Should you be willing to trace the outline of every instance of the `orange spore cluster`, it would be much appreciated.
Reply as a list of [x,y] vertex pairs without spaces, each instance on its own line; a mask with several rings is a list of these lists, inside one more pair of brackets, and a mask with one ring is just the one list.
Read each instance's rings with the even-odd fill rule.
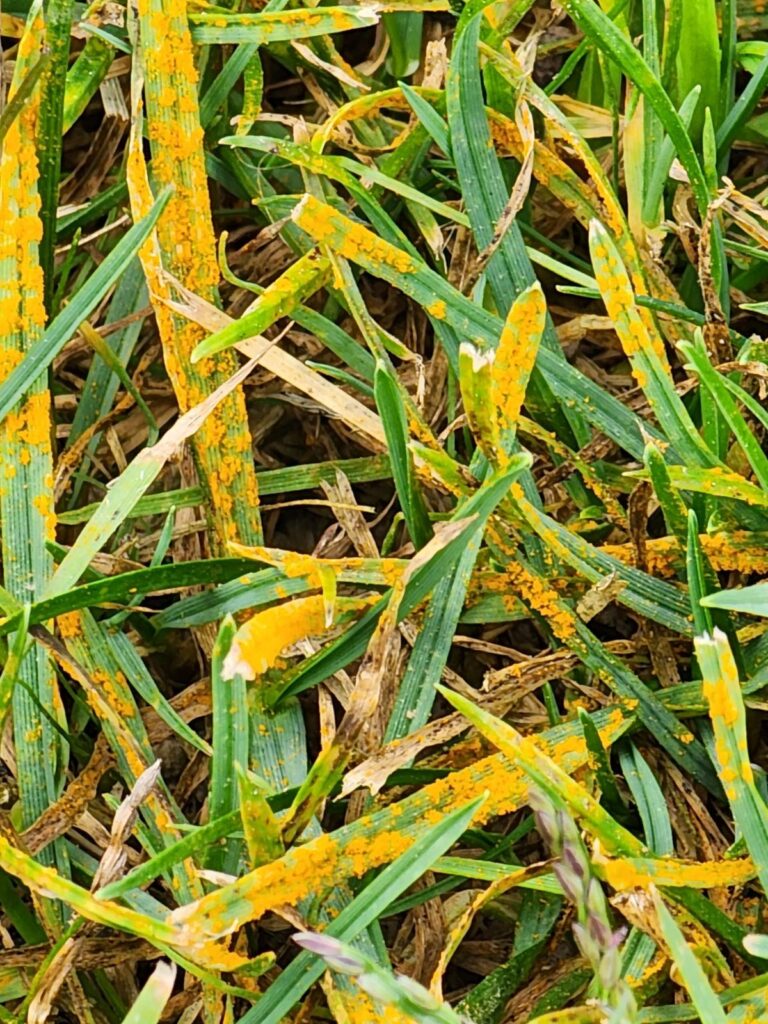
[[335,211],[331,206],[308,196],[296,214],[296,223],[308,231],[318,242],[328,244],[339,255],[349,260],[374,267],[385,265],[401,273],[409,273],[415,269],[414,260],[410,255],[380,238],[367,228]]

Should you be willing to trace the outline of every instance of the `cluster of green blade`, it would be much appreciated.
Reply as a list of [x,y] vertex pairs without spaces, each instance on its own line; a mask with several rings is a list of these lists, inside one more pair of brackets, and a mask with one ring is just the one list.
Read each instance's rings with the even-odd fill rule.
[[0,13],[6,93],[0,111],[0,1022],[337,1024],[593,1024],[741,1023],[768,1019],[768,790],[760,728],[768,684],[768,349],[761,336],[768,308],[768,17],[757,0],[404,0],[308,4],[138,0],[138,4],[12,0]]

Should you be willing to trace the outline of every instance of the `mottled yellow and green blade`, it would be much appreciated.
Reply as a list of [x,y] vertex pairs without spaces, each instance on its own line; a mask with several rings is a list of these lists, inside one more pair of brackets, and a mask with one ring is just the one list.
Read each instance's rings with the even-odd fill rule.
[[[4,588],[22,604],[40,598],[54,567],[46,544],[55,538],[51,404],[47,374],[42,372],[0,425],[0,512]],[[45,328],[44,285],[38,247],[42,237],[36,146],[40,93],[35,89],[6,134],[0,159],[0,213],[3,221],[0,246],[0,380],[5,379],[17,364],[40,343]],[[13,692],[12,707],[22,825],[29,826],[57,796],[59,776],[63,769],[60,743],[46,712],[60,718],[63,714],[53,668],[44,650],[36,645],[27,652],[19,671],[19,682]],[[44,29],[41,4],[34,4],[18,52],[10,98],[41,53]],[[52,864],[53,850],[43,852],[42,859]],[[60,850],[59,867],[67,864]]]
[[[141,253],[162,341],[165,363],[182,413],[197,405],[236,372],[235,354],[226,352],[193,365],[191,355],[206,332],[168,308],[174,291],[167,274],[207,302],[218,303],[218,268],[197,95],[198,77],[185,0],[143,0],[138,4],[140,57],[134,64],[134,89],[136,94],[143,70],[148,134],[152,153],[152,178],[157,187],[172,186],[174,193],[158,224],[155,243],[149,243]],[[232,540],[258,544],[261,534],[258,493],[243,389],[235,389],[208,418],[192,442],[201,482],[207,495],[216,544],[221,548]],[[135,94],[131,151],[129,159],[129,191],[134,218],[138,220],[149,208],[151,197],[142,151],[138,98]]]

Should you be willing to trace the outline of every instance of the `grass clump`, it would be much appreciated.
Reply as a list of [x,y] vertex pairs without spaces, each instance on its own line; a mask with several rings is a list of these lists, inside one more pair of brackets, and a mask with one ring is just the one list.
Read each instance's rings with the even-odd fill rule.
[[762,723],[768,683],[768,511],[766,311],[767,17],[754,0],[631,0],[611,6],[593,0],[236,5],[164,0],[88,5],[15,1],[0,13],[5,90],[0,117],[0,526],[3,576],[0,591],[0,1021],[124,1022],[575,1024],[768,1020],[768,815]]

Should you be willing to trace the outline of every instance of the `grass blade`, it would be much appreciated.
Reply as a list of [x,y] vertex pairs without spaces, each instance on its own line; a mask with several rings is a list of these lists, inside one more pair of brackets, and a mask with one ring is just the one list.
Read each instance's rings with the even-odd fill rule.
[[[224,679],[222,668],[236,631],[236,624],[230,616],[222,622],[214,649],[211,672],[212,710],[212,742],[211,780],[209,800],[209,816],[215,820],[239,809],[239,790],[236,773],[238,766],[247,766],[249,753],[249,727],[245,681],[241,676]],[[230,840],[225,846],[212,847],[208,857],[208,865],[215,870],[233,873],[237,871],[242,845]]]
[[[221,387],[236,372],[234,356],[223,354],[192,367],[191,355],[203,333],[197,325],[173,313],[166,303],[172,294],[163,270],[205,300],[217,303],[218,269],[202,145],[193,50],[185,6],[172,5],[166,0],[143,0],[138,9],[149,134],[155,181],[160,188],[172,187],[173,194],[158,221],[155,242],[141,254],[164,347],[164,358],[182,412],[187,412]],[[218,545],[223,547],[229,539],[256,544],[261,536],[257,486],[252,459],[242,457],[252,449],[242,389],[235,388],[203,424],[192,445],[206,495]],[[134,220],[144,217],[152,202],[141,149],[141,125],[137,114],[133,121],[128,176]],[[138,111],[141,65],[134,61],[134,110]]]
[[[3,236],[0,245],[0,299],[5,315],[0,332],[0,391],[11,392],[4,419],[0,424],[0,460],[5,478],[0,493],[3,577],[5,589],[22,605],[41,597],[54,568],[45,541],[54,539],[53,472],[51,441],[51,398],[45,373],[36,372],[26,383],[23,394],[13,394],[12,379],[44,345],[45,310],[43,269],[39,260],[39,243],[43,229],[39,216],[38,171],[36,148],[41,95],[38,88],[8,130],[0,158],[0,207],[4,212]],[[62,710],[54,669],[44,650],[34,645],[25,655],[17,673],[27,686],[16,686],[11,693],[22,825],[27,827],[56,799],[63,751],[43,709]],[[10,95],[21,85],[39,56],[43,41],[42,10],[38,3],[32,6],[19,48]],[[67,859],[59,844],[57,862],[66,871]],[[53,849],[45,850],[40,859],[52,865]],[[13,680],[13,657],[3,683]],[[58,915],[50,912],[49,927],[54,927]]]
[[719,774],[736,822],[747,846],[763,886],[768,888],[768,809],[756,786],[748,752],[745,709],[736,666],[727,638],[720,630],[696,638],[695,644],[704,683],[704,694],[708,702],[715,739],[715,753]]

